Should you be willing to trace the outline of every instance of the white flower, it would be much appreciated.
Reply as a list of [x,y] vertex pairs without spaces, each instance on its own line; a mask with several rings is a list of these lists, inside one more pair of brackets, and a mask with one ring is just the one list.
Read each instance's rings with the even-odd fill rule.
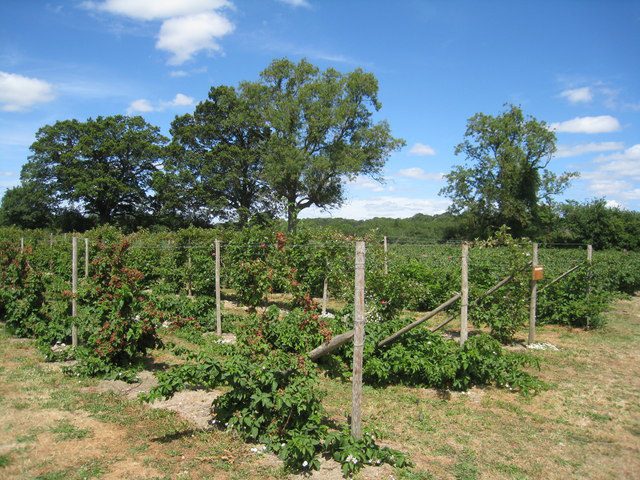
[[251,452],[257,453],[258,452],[257,448],[251,448]]
[[358,461],[355,457],[353,460],[353,463],[354,465],[358,463]]
[[302,467],[305,468],[308,466],[308,461],[305,460],[302,464]]
[[281,447],[285,447],[286,444],[285,443],[281,443]]

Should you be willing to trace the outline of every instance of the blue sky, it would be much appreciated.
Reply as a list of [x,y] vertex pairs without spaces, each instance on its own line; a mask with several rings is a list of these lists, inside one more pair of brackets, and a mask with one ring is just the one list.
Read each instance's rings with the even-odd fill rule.
[[418,213],[438,213],[446,209],[447,200],[436,194],[443,185],[441,175],[465,159],[453,156],[454,146],[462,140],[467,119],[476,112],[499,114],[506,102],[517,104],[528,114],[552,124],[557,131],[559,150],[549,167],[555,171],[573,170],[582,173],[564,197],[581,201],[600,196],[624,208],[640,210],[640,1],[478,1],[198,0],[109,0],[73,1],[3,0],[0,4],[0,193],[17,182],[38,127],[60,120],[126,113],[141,115],[167,133],[174,115],[192,111],[196,103],[205,98],[210,86],[252,80],[275,58],[307,59],[322,68],[334,67],[344,72],[360,67],[377,75],[383,107],[376,117],[388,120],[395,135],[405,139],[408,146],[392,155],[385,169],[386,184],[381,185],[362,177],[349,185],[347,204],[329,212],[307,211],[304,216],[326,215],[362,218],[377,216],[406,217]]

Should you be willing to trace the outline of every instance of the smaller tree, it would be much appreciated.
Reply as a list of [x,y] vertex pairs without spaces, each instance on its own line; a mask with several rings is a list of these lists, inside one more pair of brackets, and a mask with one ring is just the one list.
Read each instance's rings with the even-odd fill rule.
[[539,121],[532,117],[525,117],[520,107],[507,104],[507,110],[496,117],[480,113],[476,114],[468,120],[464,141],[455,148],[455,155],[463,154],[467,162],[466,166],[456,165],[446,177],[447,185],[439,192],[452,200],[450,211],[454,213],[467,213],[473,223],[472,234],[488,235],[502,225],[507,225],[515,237],[535,234],[544,220],[546,213],[550,211],[553,197],[565,190],[576,173],[565,173],[558,175],[546,168],[556,150],[556,137],[544,121]]
[[53,219],[52,198],[45,189],[32,182],[28,182],[21,185],[8,189],[3,196],[0,206],[0,225],[8,226],[12,225],[24,228],[43,228],[51,226]]

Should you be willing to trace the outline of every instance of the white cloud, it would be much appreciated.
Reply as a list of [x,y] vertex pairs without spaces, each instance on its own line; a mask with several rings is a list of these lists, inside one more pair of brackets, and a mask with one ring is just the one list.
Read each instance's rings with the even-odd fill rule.
[[607,115],[602,115],[600,116],[595,116],[577,117],[567,121],[550,124],[550,128],[558,132],[595,134],[596,133],[606,133],[616,131],[621,128],[619,121],[614,117]]
[[627,179],[632,178],[640,180],[640,144],[637,144],[621,152],[599,157],[596,161],[599,165],[598,170],[603,172],[607,172],[609,176],[614,175]]
[[15,177],[16,175],[16,173],[12,171],[0,171],[0,177]]
[[554,156],[558,158],[574,157],[590,153],[622,150],[625,145],[621,142],[591,142],[591,143],[572,145],[558,145],[557,151]]
[[307,0],[277,0],[283,3],[284,3],[293,7],[299,7],[310,8],[311,6]]
[[171,106],[179,107],[182,106],[189,106],[193,105],[194,101],[194,99],[193,98],[188,96],[181,93],[178,93],[170,103]]
[[[234,30],[234,25],[217,10],[227,8],[233,8],[233,4],[227,0],[106,0],[102,2],[88,1],[82,4],[85,8],[128,17],[132,19],[144,21],[163,20],[155,45],[157,49],[168,51],[172,55],[168,63],[172,65],[179,65],[189,60],[197,53],[201,51],[217,52],[222,49],[216,41]],[[177,76],[184,76],[187,72],[178,70]]]
[[348,183],[355,187],[373,191],[376,192],[381,192],[385,190],[383,184],[372,179],[368,177],[362,176],[358,176],[353,180]]
[[405,177],[417,179],[422,180],[434,180],[438,181],[443,179],[443,173],[433,173],[424,171],[422,168],[416,167],[411,167],[413,168],[401,169],[398,173],[398,175]]
[[127,114],[140,113],[144,113],[158,111],[162,111],[168,108],[177,108],[194,105],[194,99],[191,97],[181,93],[179,93],[170,101],[162,101],[155,103],[155,104],[146,99],[137,99],[132,102],[127,109]]
[[42,80],[11,73],[0,71],[0,109],[4,111],[19,111],[26,110],[39,103],[49,102],[55,98],[53,87],[50,83]]
[[190,60],[198,51],[218,52],[222,49],[216,40],[232,32],[235,26],[226,18],[216,12],[205,12],[191,15],[173,18],[163,21],[156,44],[156,48],[170,52],[172,56],[168,64],[178,65]]
[[623,208],[623,205],[617,201],[613,200],[607,200],[605,204],[607,208],[615,208],[619,209]]
[[169,71],[169,76],[173,78],[177,78],[186,77],[190,74],[186,71],[182,70],[175,70],[170,72]]
[[419,143],[415,143],[409,151],[409,154],[419,156],[431,156],[436,154],[435,150],[430,146],[425,144]]
[[590,87],[581,87],[583,88],[568,89],[561,92],[560,96],[566,99],[571,103],[575,104],[580,103],[586,103],[590,102],[593,98],[593,93]]
[[102,2],[87,1],[82,4],[85,8],[102,11],[139,20],[157,20],[200,13],[232,6],[231,2],[224,0],[106,0]]
[[595,161],[596,170],[582,174],[581,178],[587,181],[589,190],[598,196],[606,196],[608,200],[620,202],[640,200],[640,189],[637,184],[640,180],[640,144],[637,144],[623,151],[600,157]]
[[310,208],[306,209],[301,212],[301,217],[307,218],[324,217],[347,218],[362,220],[377,217],[400,218],[407,218],[415,215],[419,213],[431,215],[436,214],[443,213],[449,205],[449,201],[444,199],[426,199],[403,197],[382,196],[369,199],[356,199],[346,202],[343,206],[327,211],[317,208]]
[[142,113],[155,111],[156,109],[148,100],[144,99],[137,99],[132,102],[127,109],[127,113],[130,114],[138,112]]

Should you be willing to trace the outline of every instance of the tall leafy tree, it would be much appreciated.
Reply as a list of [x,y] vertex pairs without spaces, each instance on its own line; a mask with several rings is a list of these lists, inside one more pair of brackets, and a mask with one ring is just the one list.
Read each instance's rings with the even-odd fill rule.
[[36,183],[45,189],[59,207],[73,207],[103,223],[123,221],[129,223],[134,219],[143,215],[149,210],[150,182],[153,173],[161,162],[167,140],[155,126],[149,124],[141,117],[116,116],[89,118],[85,123],[75,120],[60,121],[43,127],[36,133],[36,141],[30,146],[32,154],[22,170],[21,177],[24,184]]
[[447,184],[439,193],[452,199],[450,211],[454,213],[465,213],[473,222],[473,234],[488,234],[502,225],[507,225],[515,236],[535,234],[538,227],[550,216],[553,197],[566,189],[575,173],[556,174],[547,168],[556,148],[556,136],[544,122],[525,116],[519,107],[507,104],[507,108],[502,114],[495,116],[477,113],[468,120],[464,141],[455,148],[455,155],[465,155],[466,165],[455,165],[453,170],[445,176]]
[[253,88],[265,98],[260,102],[270,134],[266,143],[263,178],[287,215],[288,229],[294,230],[301,210],[311,206],[326,208],[339,205],[344,199],[344,187],[346,179],[352,179],[359,175],[366,175],[379,180],[381,171],[390,153],[403,145],[405,141],[393,137],[387,122],[374,122],[372,117],[381,107],[378,97],[378,83],[374,75],[358,69],[346,74],[330,69],[322,71],[305,60],[295,63],[283,58],[272,62],[261,74],[260,80],[253,84],[244,83],[243,88]]
[[214,218],[237,220],[242,226],[254,215],[271,211],[270,191],[262,178],[264,167],[264,147],[269,133],[255,88],[248,85],[237,90],[232,87],[222,86],[211,88],[207,99],[196,106],[194,113],[176,117],[171,126],[172,142],[163,172],[156,175],[154,185],[159,195],[161,209],[169,215],[173,215],[191,223],[208,223]]

